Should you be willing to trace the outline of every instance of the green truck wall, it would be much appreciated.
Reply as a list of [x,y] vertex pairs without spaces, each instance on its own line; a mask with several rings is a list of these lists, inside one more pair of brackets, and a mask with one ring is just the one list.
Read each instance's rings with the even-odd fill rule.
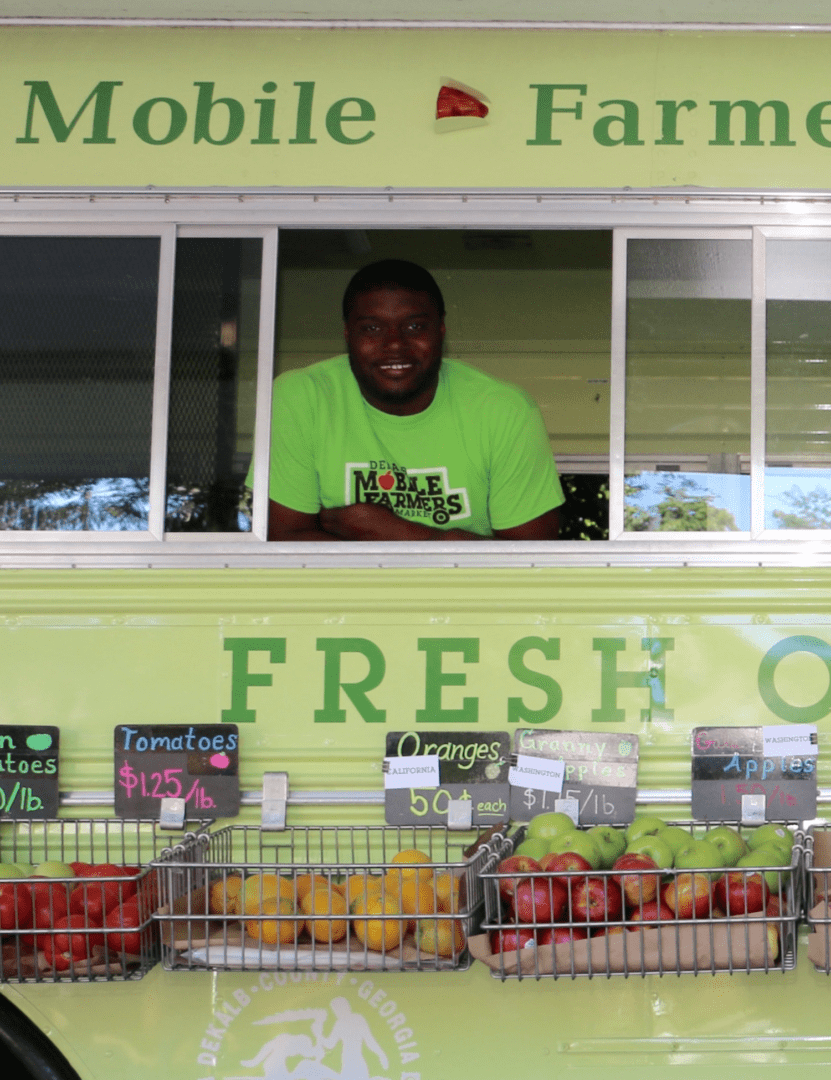
[[[820,786],[828,782],[827,762],[831,572],[818,570],[580,569],[472,571],[426,569],[407,571],[5,571],[0,592],[0,723],[57,723],[61,729],[61,789],[111,789],[115,724],[217,722],[230,710],[241,722],[241,787],[257,790],[266,769],[288,769],[292,788],[380,790],[385,730],[419,727],[419,709],[461,709],[465,698],[475,702],[473,725],[512,730],[511,701],[535,711],[562,699],[550,719],[530,722],[601,732],[634,731],[641,740],[641,785],[688,787],[690,728],[704,724],[779,723],[811,717],[820,731]],[[675,1066],[690,1080],[718,1080],[727,1069],[743,1079],[776,1069],[812,1076],[831,1063],[826,1002],[830,983],[806,961],[803,941],[795,972],[499,983],[480,965],[449,975],[303,975],[153,971],[137,983],[4,986],[4,990],[57,1043],[86,1080],[126,1080],[147,1072],[180,1080],[263,1076],[262,1066],[245,1067],[287,1009],[327,1010],[341,997],[366,1021],[396,1080],[447,1080],[474,1073],[479,1077],[573,1075],[586,1078],[660,1076]],[[289,809],[289,824],[382,822],[380,806]],[[340,685],[362,683],[380,652],[384,677],[364,695],[377,711],[364,718]],[[559,641],[559,659],[546,659],[538,641]],[[334,656],[342,658],[339,679],[331,675]],[[620,709],[619,720],[597,714]],[[441,681],[461,673],[464,683]]]

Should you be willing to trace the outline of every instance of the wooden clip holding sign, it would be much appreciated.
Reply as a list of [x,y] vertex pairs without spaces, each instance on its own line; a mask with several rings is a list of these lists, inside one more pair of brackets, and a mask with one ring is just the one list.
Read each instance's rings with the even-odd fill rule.
[[[816,726],[808,724],[730,727],[718,726],[694,728],[692,734],[692,816],[700,820],[758,824],[760,820],[775,821],[807,820],[816,817],[818,743]],[[760,799],[764,804],[764,817],[757,812]]]
[[[631,734],[539,729],[520,729],[515,732],[514,743],[516,764],[511,773],[511,819],[525,823],[540,812],[568,808],[559,804],[577,802],[579,824],[628,824],[634,819],[636,805],[639,744],[637,736]],[[555,784],[553,771],[544,767],[541,761],[561,763],[562,784]]]
[[387,733],[384,764],[385,812],[387,824],[442,824],[452,828],[464,828],[483,825],[487,827],[508,820],[510,734],[504,731],[442,732],[411,731]]
[[184,800],[187,817],[232,817],[238,815],[240,803],[238,755],[239,739],[237,726],[232,724],[206,725],[118,725],[114,732],[115,813],[124,818],[159,818],[163,801],[170,807],[170,800]]
[[51,818],[57,816],[59,804],[58,758],[59,754],[59,728],[52,726],[1,725],[0,730],[0,816],[16,819]]

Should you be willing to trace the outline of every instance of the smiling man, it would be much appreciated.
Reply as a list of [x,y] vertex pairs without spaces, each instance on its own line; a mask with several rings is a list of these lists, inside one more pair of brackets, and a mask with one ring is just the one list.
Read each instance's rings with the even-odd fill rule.
[[427,270],[403,260],[387,260],[364,267],[352,278],[344,294],[343,309],[347,354],[278,377],[274,386],[269,497],[269,539],[278,541],[387,540],[552,540],[557,538],[558,510],[563,497],[545,428],[537,406],[523,391],[455,360],[442,360],[445,306],[439,287]]

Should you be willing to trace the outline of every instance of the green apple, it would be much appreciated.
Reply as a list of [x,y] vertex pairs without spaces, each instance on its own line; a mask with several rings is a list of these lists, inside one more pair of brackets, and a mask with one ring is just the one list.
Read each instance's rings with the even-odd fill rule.
[[674,852],[668,843],[662,839],[662,834],[645,834],[636,838],[627,844],[626,853],[645,854],[653,860],[660,869],[670,869],[674,863]]
[[524,855],[529,856],[539,862],[549,851],[549,841],[543,838],[526,838],[515,848],[514,855]]
[[533,839],[539,838],[550,840],[558,837],[562,834],[577,829],[574,820],[567,814],[555,811],[542,813],[534,816],[526,827],[526,839]]
[[35,872],[34,864],[25,862],[17,862],[13,864],[21,871],[24,876],[32,876]]
[[686,870],[711,869],[721,868],[725,865],[722,858],[722,853],[718,847],[703,839],[692,839],[688,845],[676,854],[674,864],[677,869]]
[[725,867],[736,867],[738,860],[747,852],[747,845],[738,830],[725,825],[708,830],[703,838],[706,842],[714,845],[720,849]]
[[601,854],[596,840],[586,832],[575,829],[570,832],[565,832],[550,843],[550,851],[553,855],[568,851],[575,852],[585,858],[591,865],[594,870],[600,868],[602,860]]
[[619,855],[623,854],[626,848],[626,837],[624,831],[609,825],[598,824],[588,830],[587,835],[593,838],[597,842],[602,861],[601,868],[610,869]]
[[626,829],[626,834],[627,844],[633,840],[643,835],[655,835],[667,827],[666,822],[656,816],[650,815],[637,815]]
[[20,878],[26,876],[16,864],[8,863],[0,863],[0,879],[5,878]]
[[[790,867],[791,859],[791,852],[785,850],[783,845],[771,843],[754,848],[738,860],[737,867],[741,869],[766,866],[771,867]],[[784,887],[790,874],[789,870],[770,870],[765,872],[764,876],[769,888],[774,895],[779,895],[780,881]]]
[[70,865],[66,863],[55,861],[45,861],[35,865],[32,876],[62,878],[71,878],[75,876],[74,871]]
[[669,825],[656,834],[661,839],[672,849],[674,855],[682,848],[687,846],[692,838],[691,833],[686,829],[680,826]]
[[793,844],[793,834],[786,826],[773,822],[761,825],[749,832],[746,838],[748,849],[753,850],[772,841],[786,844],[791,848]]

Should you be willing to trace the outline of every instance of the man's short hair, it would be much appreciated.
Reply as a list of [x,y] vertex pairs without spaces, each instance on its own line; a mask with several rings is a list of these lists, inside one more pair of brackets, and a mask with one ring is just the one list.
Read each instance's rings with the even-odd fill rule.
[[417,264],[405,260],[387,259],[369,264],[356,272],[347,286],[343,298],[343,314],[344,320],[348,319],[357,297],[366,293],[384,288],[405,289],[410,291],[427,293],[434,302],[442,319],[445,315],[445,306],[441,291],[435,280],[429,272]]

